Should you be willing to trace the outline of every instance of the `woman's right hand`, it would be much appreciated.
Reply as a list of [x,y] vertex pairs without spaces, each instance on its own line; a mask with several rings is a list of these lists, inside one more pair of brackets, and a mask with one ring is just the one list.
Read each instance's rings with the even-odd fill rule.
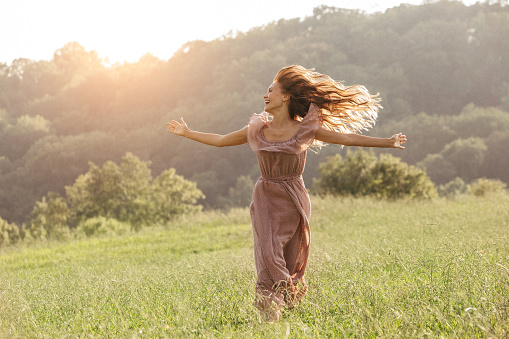
[[169,123],[167,123],[168,129],[168,131],[172,133],[180,136],[184,136],[184,135],[189,129],[186,124],[182,117],[181,117],[179,122],[175,120],[173,120]]

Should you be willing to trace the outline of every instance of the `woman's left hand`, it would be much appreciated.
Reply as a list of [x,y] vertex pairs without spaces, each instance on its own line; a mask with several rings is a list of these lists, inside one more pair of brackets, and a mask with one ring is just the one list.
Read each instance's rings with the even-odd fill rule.
[[401,145],[407,141],[407,140],[406,136],[401,133],[397,133],[399,134],[395,134],[390,138],[391,146],[391,147],[396,148],[405,149],[405,147]]

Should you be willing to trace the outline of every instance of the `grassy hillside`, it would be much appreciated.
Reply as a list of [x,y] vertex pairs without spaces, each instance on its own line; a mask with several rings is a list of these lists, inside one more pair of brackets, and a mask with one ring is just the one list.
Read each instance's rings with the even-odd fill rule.
[[33,337],[205,337],[279,338],[324,337],[506,337],[509,333],[509,195],[498,195],[484,198],[466,197],[455,201],[437,200],[429,202],[415,201],[392,202],[363,199],[327,199],[313,197],[312,246],[307,276],[310,291],[304,302],[276,324],[261,324],[251,303],[256,279],[252,250],[252,236],[248,210],[234,210],[227,214],[209,213],[177,221],[164,227],[148,229],[121,237],[78,240],[70,243],[47,243],[28,248],[17,247],[0,250],[0,338]]

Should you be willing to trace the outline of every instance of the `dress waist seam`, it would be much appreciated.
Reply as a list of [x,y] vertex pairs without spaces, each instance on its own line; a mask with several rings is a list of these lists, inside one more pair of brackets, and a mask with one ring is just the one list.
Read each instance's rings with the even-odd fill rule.
[[263,181],[279,183],[286,182],[290,182],[295,181],[302,180],[302,175],[290,175],[288,176],[282,176],[273,178],[269,178],[261,176],[260,175],[259,180],[263,180]]

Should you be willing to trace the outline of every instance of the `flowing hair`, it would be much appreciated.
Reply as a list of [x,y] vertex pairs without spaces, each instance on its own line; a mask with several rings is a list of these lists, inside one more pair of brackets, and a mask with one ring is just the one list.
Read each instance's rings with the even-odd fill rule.
[[314,103],[320,108],[322,127],[328,130],[332,130],[343,133],[354,133],[371,128],[375,124],[380,106],[378,94],[372,96],[363,85],[357,85],[345,87],[342,83],[336,81],[326,75],[315,72],[314,69],[308,69],[297,65],[293,65],[281,69],[277,74],[274,81],[280,84],[284,93],[290,95],[289,113],[292,119],[300,120],[307,114],[310,104]]

